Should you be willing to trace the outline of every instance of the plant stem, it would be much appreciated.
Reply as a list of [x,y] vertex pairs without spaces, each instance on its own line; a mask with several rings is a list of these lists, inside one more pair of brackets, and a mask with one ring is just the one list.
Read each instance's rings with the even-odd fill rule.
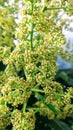
[[33,24],[32,22],[32,26],[31,35],[31,40],[30,38],[31,44],[31,48],[33,51]]
[[[38,89],[31,89],[32,92],[38,92],[45,93],[45,92],[45,91]],[[64,95],[57,92],[56,91],[55,96],[60,96],[58,97],[64,96]],[[50,92],[46,92],[47,94]]]
[[46,9],[49,10],[57,10],[62,9],[69,10],[73,10],[73,8],[61,7],[50,7]]
[[22,112],[25,112],[27,104],[28,99],[27,98],[23,105]]
[[31,91],[35,92],[39,92],[44,93],[44,91],[39,89],[31,89]]
[[[34,25],[32,21],[31,24],[31,35],[30,40],[31,44],[31,48],[33,51],[33,32],[34,26],[32,25]],[[33,13],[33,6],[34,6],[33,2],[30,3],[32,4],[31,11],[31,16]]]
[[37,107],[35,108],[27,108],[27,110],[33,110],[37,112],[38,111],[44,110],[48,110],[48,108],[47,107],[41,108],[42,107],[38,108]]

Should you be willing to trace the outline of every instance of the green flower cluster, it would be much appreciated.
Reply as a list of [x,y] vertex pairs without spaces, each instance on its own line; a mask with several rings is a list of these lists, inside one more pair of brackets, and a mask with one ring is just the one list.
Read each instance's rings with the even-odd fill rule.
[[10,46],[11,47],[12,46],[13,48],[14,44],[13,45],[14,42],[14,38],[15,24],[17,23],[15,23],[13,15],[11,15],[9,9],[2,7],[0,7],[0,35],[1,33],[0,38],[0,46]]
[[4,84],[6,85],[2,87],[1,93],[3,94],[4,98],[7,102],[8,104],[12,104],[12,106],[18,106],[18,104],[22,104],[27,101],[25,100],[30,97],[30,93],[32,92],[28,91],[28,90],[27,86],[24,85],[26,85],[24,80],[22,79],[20,79],[16,77],[17,78],[13,77],[9,77],[7,84]]
[[8,108],[5,100],[3,96],[0,95],[0,129],[2,129],[6,127],[6,126],[10,124],[10,112],[9,108]]
[[11,122],[12,120],[13,126],[13,130],[33,130],[35,127],[35,116],[33,111],[32,110],[28,112],[24,112],[22,113],[18,110],[14,110],[12,113]]
[[7,64],[9,59],[10,54],[11,52],[10,47],[5,46],[7,47],[0,47],[0,62],[4,62],[2,63]]

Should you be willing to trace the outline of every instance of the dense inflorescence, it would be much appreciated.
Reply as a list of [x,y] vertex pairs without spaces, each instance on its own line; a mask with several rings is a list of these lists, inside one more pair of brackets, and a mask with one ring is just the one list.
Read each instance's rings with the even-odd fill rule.
[[14,110],[12,114],[11,120],[13,124],[13,130],[30,130],[28,129],[33,130],[35,127],[35,116],[33,111],[25,112],[22,113],[18,110]]
[[10,46],[10,47],[15,45],[13,43],[14,39],[14,35],[15,27],[15,23],[13,15],[10,14],[9,10],[6,9],[8,8],[0,7],[0,35],[1,33],[0,38],[0,46]]
[[[0,60],[5,66],[4,65],[5,69],[0,71],[0,122],[0,129],[4,129],[11,124],[12,124],[12,130],[34,130],[36,118],[35,115],[36,112],[39,111],[40,115],[47,116],[49,120],[50,119],[55,119],[53,118],[61,119],[65,119],[66,117],[70,117],[73,113],[73,105],[71,101],[73,98],[73,88],[71,87],[64,91],[63,88],[60,83],[56,82],[54,79],[57,70],[57,66],[56,62],[57,58],[57,54],[61,52],[62,50],[61,46],[65,43],[65,39],[62,33],[62,28],[57,26],[54,22],[54,16],[58,13],[58,9],[56,12],[48,9],[56,6],[60,5],[62,1],[54,0],[50,1],[44,0],[44,3],[41,2],[41,0],[35,1],[37,0],[24,0],[23,3],[24,3],[24,7],[22,8],[20,12],[22,17],[21,21],[18,23],[18,27],[16,33],[16,38],[21,42],[13,49],[15,50],[11,51],[11,47],[14,47],[13,42],[13,36],[15,29],[15,23],[12,16],[6,15],[9,13],[7,12],[3,13],[2,11],[0,18],[2,19],[1,24],[1,28],[2,26],[5,30],[1,30],[0,51]],[[4,38],[5,36],[5,40],[4,42]],[[5,9],[2,10],[5,11]]]

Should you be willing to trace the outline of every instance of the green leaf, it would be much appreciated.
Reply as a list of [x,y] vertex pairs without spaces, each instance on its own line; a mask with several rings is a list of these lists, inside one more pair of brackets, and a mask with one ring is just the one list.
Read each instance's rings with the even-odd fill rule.
[[50,103],[46,104],[48,103],[45,103],[45,98],[40,94],[38,94],[38,99],[43,103],[44,103],[46,107],[52,111],[53,113],[58,114],[58,113],[54,106]]
[[43,12],[49,9],[45,6],[43,10]]
[[40,40],[41,37],[39,33],[35,38],[37,39],[35,40]]
[[63,71],[64,72],[60,72],[59,77],[60,78],[64,79],[66,82],[69,80],[68,75]]
[[57,119],[53,119],[55,120],[51,120],[49,124],[50,128],[56,130],[72,130],[66,123]]
[[50,103],[46,104],[45,102],[45,104],[54,114],[58,114],[58,112],[52,104]]

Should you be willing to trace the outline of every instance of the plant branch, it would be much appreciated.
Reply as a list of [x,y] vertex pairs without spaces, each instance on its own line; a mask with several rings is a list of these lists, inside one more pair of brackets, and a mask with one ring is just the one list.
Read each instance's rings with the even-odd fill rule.
[[57,10],[61,9],[68,10],[73,10],[73,8],[63,7],[50,7],[46,9],[49,10]]
[[21,111],[24,112],[25,112],[27,104],[28,99],[27,98],[23,105],[23,107]]
[[48,110],[48,108],[47,107],[41,108],[42,107],[38,108],[37,107],[35,108],[27,108],[27,110],[33,110],[37,112],[38,111],[44,110]]
[[[31,35],[30,40],[31,44],[31,48],[33,51],[33,32],[34,26],[32,25],[34,25],[32,21],[31,24]],[[31,9],[32,7],[31,12],[32,15],[33,13],[33,6],[34,6],[33,2],[31,2],[32,6]]]

